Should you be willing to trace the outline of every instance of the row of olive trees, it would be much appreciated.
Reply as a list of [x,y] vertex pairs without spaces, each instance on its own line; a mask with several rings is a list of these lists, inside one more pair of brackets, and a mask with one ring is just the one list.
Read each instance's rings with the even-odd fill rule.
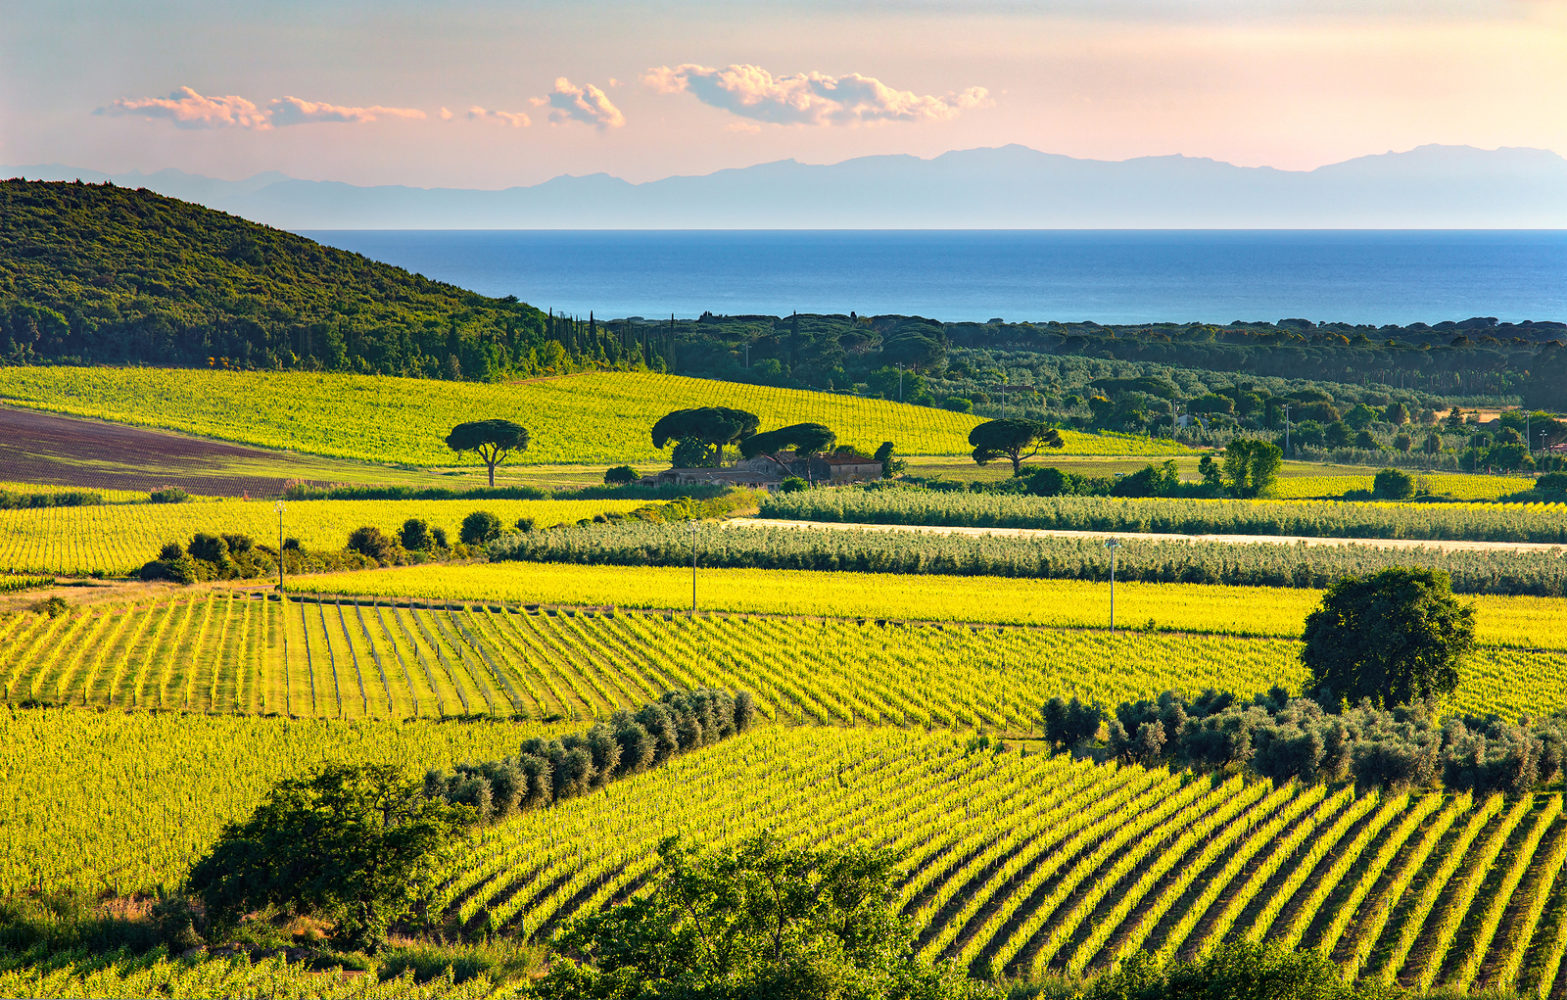
[[531,738],[523,743],[517,755],[495,761],[458,765],[450,770],[430,770],[423,781],[426,794],[472,808],[480,823],[503,819],[518,812],[582,794],[591,789],[660,764],[676,753],[709,745],[747,730],[755,720],[755,701],[748,691],[733,694],[717,688],[667,692],[660,701],[646,704],[634,713],[621,710],[582,733],[555,739]]

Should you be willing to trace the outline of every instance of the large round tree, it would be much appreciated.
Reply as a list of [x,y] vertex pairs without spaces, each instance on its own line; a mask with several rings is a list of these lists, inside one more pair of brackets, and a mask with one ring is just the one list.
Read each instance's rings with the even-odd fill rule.
[[487,466],[490,486],[494,486],[495,467],[512,452],[526,450],[529,443],[529,431],[512,421],[501,419],[488,419],[458,424],[445,439],[448,447],[457,452],[474,451]]
[[1475,645],[1474,608],[1455,599],[1447,572],[1422,568],[1392,568],[1364,578],[1347,577],[1328,587],[1321,604],[1306,619],[1302,657],[1311,674],[1312,689],[1320,701],[1358,703],[1363,697],[1384,708],[1445,696],[1457,689],[1460,661]]
[[713,464],[722,465],[724,446],[737,443],[756,434],[760,422],[757,416],[746,411],[725,407],[701,407],[673,411],[660,418],[651,429],[651,436],[654,447],[662,449],[670,442],[695,442],[705,447]]
[[1014,476],[1018,474],[1022,460],[1037,454],[1043,448],[1062,448],[1065,442],[1057,430],[1041,422],[1012,418],[987,421],[973,428],[967,440],[973,448],[972,456],[977,464],[984,465],[995,459],[1005,457],[1011,461]]

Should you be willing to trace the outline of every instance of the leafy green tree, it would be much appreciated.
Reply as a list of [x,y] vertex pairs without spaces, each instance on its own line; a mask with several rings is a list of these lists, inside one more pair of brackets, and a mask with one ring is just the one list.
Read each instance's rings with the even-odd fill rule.
[[1223,473],[1226,487],[1237,497],[1253,497],[1266,493],[1275,482],[1283,460],[1282,450],[1275,443],[1252,439],[1237,438],[1230,441],[1223,454]]
[[890,441],[885,441],[879,446],[874,454],[874,459],[882,464],[882,473],[884,478],[890,478],[903,472],[907,464],[902,460],[894,457],[894,444]]
[[826,426],[816,423],[800,423],[756,434],[740,442],[740,453],[747,458],[791,448],[802,456],[811,456],[831,449],[837,441],[837,434]]
[[318,917],[333,922],[332,940],[346,947],[377,947],[393,924],[413,917],[435,883],[446,852],[456,844],[472,817],[468,809],[424,796],[421,786],[392,765],[330,766],[310,777],[280,783],[247,820],[227,824],[210,852],[192,868],[187,887],[203,901],[215,938],[232,930],[246,914],[257,911]]
[[1413,496],[1415,489],[1415,482],[1411,475],[1398,469],[1386,468],[1376,473],[1373,483],[1373,495],[1379,499],[1402,500]]
[[1142,951],[1129,956],[1115,969],[1096,980],[1079,995],[1079,1000],[1275,1000],[1395,1000],[1406,995],[1396,987],[1369,980],[1350,984],[1328,957],[1316,951],[1288,951],[1277,945],[1232,940],[1222,943],[1212,952],[1192,962],[1174,962],[1161,966],[1154,955]]
[[346,547],[352,551],[358,552],[382,564],[391,561],[396,553],[397,543],[375,526],[364,526],[354,530],[349,536]]
[[502,529],[502,523],[499,517],[492,512],[480,510],[472,512],[465,517],[461,525],[459,538],[463,544],[473,546],[484,545],[500,537]]
[[1401,402],[1389,403],[1382,415],[1385,421],[1395,426],[1401,426],[1410,422],[1411,417],[1407,406]]
[[973,458],[977,464],[984,465],[993,460],[1004,457],[1011,461],[1014,476],[1019,474],[1022,461],[1037,454],[1044,448],[1062,448],[1065,443],[1058,430],[1042,422],[1013,418],[987,421],[975,427],[970,433],[968,442],[973,448]]
[[487,466],[489,485],[494,487],[495,467],[512,453],[526,450],[529,443],[529,431],[512,421],[501,419],[489,419],[459,424],[448,435],[445,441],[449,448],[457,452],[474,451]]
[[1460,602],[1453,595],[1447,572],[1423,568],[1393,568],[1365,577],[1345,577],[1327,589],[1321,603],[1306,619],[1302,657],[1311,674],[1311,687],[1326,704],[1341,698],[1353,703],[1365,698],[1380,706],[1392,706],[1443,697],[1455,690],[1459,681],[1459,666],[1475,645],[1474,607]]
[[427,551],[435,547],[435,541],[428,522],[418,518],[409,518],[404,523],[400,532],[400,540],[403,548],[409,551]]
[[678,461],[674,463],[676,467],[697,467],[722,464],[724,447],[737,443],[756,434],[760,423],[757,416],[746,411],[725,407],[701,407],[673,411],[660,418],[652,427],[651,436],[654,447],[662,449],[671,441],[679,443],[696,442],[712,453],[711,460],[684,465]]
[[703,854],[671,837],[659,846],[660,864],[649,893],[573,922],[558,941],[578,961],[559,960],[540,986],[540,994],[554,998],[665,997],[761,1000],[765,998],[868,1000],[940,1000],[974,995],[981,988],[950,968],[933,968],[915,960],[911,930],[899,913],[895,876],[897,857],[884,849],[856,848],[817,850],[789,848],[770,833],[761,833],[732,848]]

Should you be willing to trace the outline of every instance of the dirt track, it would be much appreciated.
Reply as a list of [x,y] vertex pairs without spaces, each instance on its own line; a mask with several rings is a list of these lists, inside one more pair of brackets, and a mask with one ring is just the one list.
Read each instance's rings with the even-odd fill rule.
[[1232,544],[1256,543],[1261,544],[1323,546],[1360,546],[1390,549],[1430,549],[1452,552],[1460,551],[1555,552],[1567,554],[1567,545],[1518,542],[1315,537],[1266,535],[1186,534],[981,527],[900,525],[805,521],[756,518],[736,518],[723,522],[728,526],[887,532],[904,532],[953,535],[1046,538],[1106,539],[1111,538],[1180,542],[1214,542]]

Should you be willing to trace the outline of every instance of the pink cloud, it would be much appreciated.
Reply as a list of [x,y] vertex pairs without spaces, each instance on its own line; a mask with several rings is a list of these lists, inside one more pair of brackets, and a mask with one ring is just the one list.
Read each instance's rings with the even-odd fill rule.
[[875,78],[855,73],[838,76],[816,72],[776,76],[759,66],[735,64],[722,69],[692,64],[650,68],[642,77],[643,83],[660,94],[690,93],[702,102],[740,116],[772,124],[840,125],[901,121],[944,121],[970,109],[993,105],[987,88],[975,87],[944,95],[922,95],[890,87]]
[[241,128],[264,130],[271,127],[270,115],[248,99],[237,96],[205,96],[188,87],[180,87],[167,98],[118,99],[106,108],[99,108],[97,113],[115,116],[136,115],[148,118],[163,118],[172,121],[177,127],[191,129]]
[[426,118],[425,112],[416,109],[380,106],[341,106],[287,96],[269,101],[264,108],[240,96],[205,96],[188,87],[181,87],[167,98],[121,98],[96,113],[119,116],[124,115],[169,119],[178,127],[195,129],[243,128],[257,131],[308,123],[367,123],[388,118],[415,120]]
[[533,103],[540,106],[547,104],[550,109],[549,116],[552,123],[561,123],[575,121],[596,126],[601,129],[624,126],[625,120],[624,115],[609,99],[603,90],[591,84],[580,86],[573,85],[566,77],[558,77],[555,82],[553,91],[546,97],[533,99]]
[[493,109],[488,109],[478,106],[471,106],[466,113],[467,120],[492,121],[507,125],[514,128],[526,127],[532,124],[530,116],[522,112],[510,112]]
[[291,125],[314,123],[369,123],[385,118],[420,120],[426,118],[425,112],[416,109],[375,105],[366,107],[344,106],[308,101],[290,96],[269,101],[268,110],[272,123],[279,127]]

